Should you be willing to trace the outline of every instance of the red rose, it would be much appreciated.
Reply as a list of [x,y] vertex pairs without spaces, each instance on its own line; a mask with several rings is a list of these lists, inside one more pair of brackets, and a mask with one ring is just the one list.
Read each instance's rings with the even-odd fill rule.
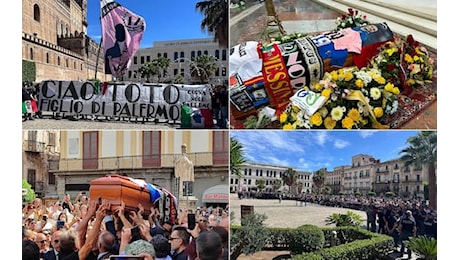
[[348,8],[348,11],[349,15],[353,16],[353,12],[354,13],[352,8]]

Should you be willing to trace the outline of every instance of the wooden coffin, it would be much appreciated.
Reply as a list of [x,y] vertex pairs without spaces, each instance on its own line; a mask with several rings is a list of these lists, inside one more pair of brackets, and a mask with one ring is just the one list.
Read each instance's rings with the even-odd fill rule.
[[116,208],[120,206],[122,201],[125,203],[125,212],[133,211],[137,212],[139,202],[144,208],[144,215],[150,214],[150,209],[153,205],[156,209],[157,207],[151,202],[150,193],[147,187],[138,184],[128,177],[119,175],[109,175],[92,180],[90,183],[89,195],[92,200],[100,198],[107,200],[111,205],[112,212],[116,210]]

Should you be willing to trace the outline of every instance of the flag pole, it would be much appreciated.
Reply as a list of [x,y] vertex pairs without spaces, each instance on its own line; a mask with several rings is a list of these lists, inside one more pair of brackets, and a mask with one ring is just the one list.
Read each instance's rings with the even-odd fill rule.
[[100,52],[102,44],[102,36],[101,38],[98,49],[96,57],[95,73],[95,80],[97,80],[97,75],[98,67]]

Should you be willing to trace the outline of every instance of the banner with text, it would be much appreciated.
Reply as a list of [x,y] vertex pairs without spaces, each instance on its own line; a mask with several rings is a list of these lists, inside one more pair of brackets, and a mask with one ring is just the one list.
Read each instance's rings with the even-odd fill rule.
[[100,115],[110,117],[129,117],[163,119],[176,121],[180,120],[181,106],[185,105],[190,107],[211,109],[211,89],[210,85],[193,85],[173,84],[151,83],[101,83],[89,81],[85,82],[77,81],[57,81],[49,80],[40,83],[39,100],[39,110],[58,113],[63,113],[67,115]]

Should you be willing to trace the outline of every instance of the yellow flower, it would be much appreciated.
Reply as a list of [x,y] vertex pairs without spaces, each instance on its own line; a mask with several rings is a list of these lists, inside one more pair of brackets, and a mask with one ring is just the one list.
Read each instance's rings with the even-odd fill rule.
[[322,123],[322,118],[320,113],[318,112],[317,112],[310,117],[310,121],[313,125],[318,126],[320,126]]
[[397,50],[397,49],[393,47],[386,50],[386,51],[389,56],[392,56]]
[[317,83],[314,85],[314,89],[317,91],[321,91],[323,87],[323,85],[319,83]]
[[282,123],[286,122],[288,116],[286,112],[283,112],[280,116],[280,123]]
[[327,127],[325,128],[330,130],[334,128],[335,128],[336,124],[336,121],[332,119],[333,118],[329,116],[327,117],[326,117],[324,121],[324,126]]
[[281,129],[286,130],[292,130],[293,128],[293,126],[289,123],[282,126],[284,127]]
[[384,90],[388,92],[393,92],[394,85],[390,82],[389,82],[385,85]]
[[327,88],[325,89],[321,92],[321,95],[325,97],[327,101],[330,97],[331,91],[331,89]]
[[351,118],[347,116],[348,117],[345,117],[342,121],[342,127],[346,128],[347,129],[352,129],[352,128],[354,124],[353,118],[352,120]]
[[413,58],[413,59],[415,62],[419,60],[419,56],[415,55]]
[[352,80],[354,76],[352,75],[354,74],[349,71],[348,71],[346,72],[345,72],[344,76],[344,80],[347,81],[348,81]]
[[414,62],[412,57],[408,54],[406,53],[404,57],[404,60],[409,63],[413,63]]
[[399,88],[395,87],[394,86],[392,93],[396,95],[399,95],[400,93],[400,92]]
[[364,82],[362,81],[364,80],[358,79],[355,81],[355,85],[359,88],[363,88],[364,86]]
[[432,79],[433,71],[433,67],[430,66],[428,72],[427,73],[427,77],[428,79]]
[[300,111],[300,108],[297,106],[292,105],[294,106],[292,106],[292,110],[295,114],[296,113]]
[[376,107],[373,109],[374,115],[377,117],[375,118],[379,118],[383,116],[383,108],[381,107]]
[[353,121],[357,122],[361,120],[361,116],[359,112],[356,108],[353,108],[348,112],[347,117],[351,118]]
[[386,81],[385,78],[379,75],[374,78],[374,79],[377,83],[382,85],[385,84]]
[[331,72],[330,75],[333,81],[337,81],[338,79],[338,75],[336,70],[335,70]]
[[405,82],[409,85],[414,85],[415,84],[415,80],[413,79],[409,79]]

